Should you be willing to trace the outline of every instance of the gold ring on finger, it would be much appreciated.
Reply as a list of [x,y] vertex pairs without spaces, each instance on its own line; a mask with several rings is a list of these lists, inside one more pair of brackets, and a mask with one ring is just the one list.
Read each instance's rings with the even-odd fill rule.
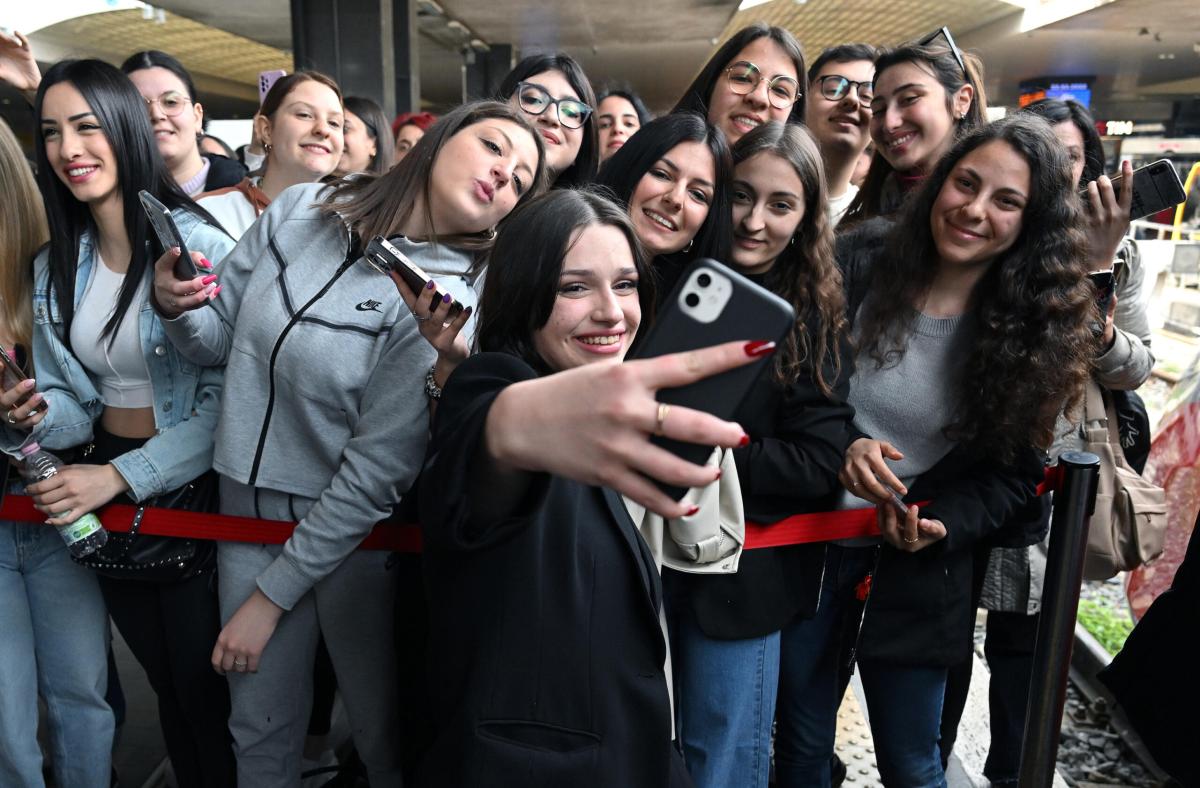
[[14,409],[10,408],[7,413],[6,419],[9,424],[16,424],[16,421],[14,413]]
[[906,537],[902,537],[904,543],[909,544],[916,544],[919,540],[919,536],[910,540]]
[[670,409],[670,405],[666,403],[658,403],[656,418],[656,424],[654,434],[660,436],[664,436],[665,421]]

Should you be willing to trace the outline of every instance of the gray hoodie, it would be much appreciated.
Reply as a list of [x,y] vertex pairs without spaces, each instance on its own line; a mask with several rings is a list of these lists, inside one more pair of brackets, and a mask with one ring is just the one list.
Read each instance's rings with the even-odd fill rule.
[[[391,281],[363,261],[342,221],[322,214],[313,206],[322,196],[320,183],[289,188],[280,194],[215,269],[223,289],[211,305],[164,322],[168,335],[184,355],[201,364],[226,364],[226,383],[215,443],[214,468],[234,484],[222,484],[224,512],[252,513],[255,487],[287,493],[299,524],[278,558],[258,578],[258,587],[275,603],[289,610],[312,586],[339,565],[380,520],[388,516],[423,464],[429,418],[423,378],[436,357]],[[457,250],[398,240],[396,244],[466,306],[477,302],[467,277],[471,258]]]

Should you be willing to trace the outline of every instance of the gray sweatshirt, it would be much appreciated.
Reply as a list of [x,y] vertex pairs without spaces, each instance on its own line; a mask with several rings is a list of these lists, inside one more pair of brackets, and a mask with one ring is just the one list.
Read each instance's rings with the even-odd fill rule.
[[[300,523],[277,559],[258,577],[259,589],[286,610],[342,562],[380,520],[388,516],[421,467],[427,442],[428,404],[423,391],[425,373],[436,358],[391,281],[350,251],[350,233],[339,219],[321,215],[313,205],[322,197],[320,183],[289,188],[279,195],[215,270],[223,289],[211,305],[164,322],[169,337],[185,355],[200,364],[227,364],[225,389],[215,443],[214,468],[234,483],[222,485],[222,510],[240,513],[255,510],[240,493],[252,499],[255,487],[291,494]],[[475,295],[466,278],[470,257],[449,247],[400,241],[396,244],[465,305],[475,305]]]

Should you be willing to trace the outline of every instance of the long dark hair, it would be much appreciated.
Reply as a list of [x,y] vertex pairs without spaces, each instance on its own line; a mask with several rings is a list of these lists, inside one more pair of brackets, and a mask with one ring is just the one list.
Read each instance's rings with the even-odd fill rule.
[[722,261],[728,260],[732,241],[732,226],[728,187],[732,173],[732,160],[723,133],[698,114],[679,113],[664,116],[648,122],[606,161],[596,179],[596,184],[610,190],[619,202],[627,208],[640,179],[670,150],[683,142],[701,142],[707,146],[714,159],[716,180],[712,201],[706,219],[698,230],[691,250],[662,256],[670,262],[686,254],[688,258],[709,257]]
[[[971,103],[964,118],[955,120],[954,139],[957,140],[987,122],[987,101],[983,81],[983,62],[976,56],[967,52],[960,52],[965,68],[960,67],[954,53],[948,46],[940,44],[917,45],[910,44],[885,51],[875,60],[875,83],[888,68],[906,63],[915,64],[933,74],[945,91],[947,113],[952,110],[953,97],[963,86],[969,84],[973,90]],[[881,152],[883,146],[876,142],[869,169],[859,191],[847,209],[841,227],[849,227],[854,223],[890,212],[891,207],[883,204],[884,189],[894,169]]]
[[[524,112],[507,104],[493,101],[481,101],[460,106],[435,122],[404,158],[385,174],[379,176],[363,175],[338,181],[330,188],[321,209],[328,216],[338,216],[349,224],[364,242],[378,235],[390,235],[407,220],[420,199],[424,207],[424,225],[434,231],[431,209],[431,177],[435,160],[447,141],[461,130],[483,120],[496,119],[511,121],[524,128],[534,140],[538,153],[538,161],[533,181],[518,202],[518,206],[545,191],[544,147],[541,136],[532,126]],[[483,250],[491,246],[491,234],[435,238],[431,233],[429,240],[471,250]]]
[[549,320],[556,300],[564,258],[582,230],[592,224],[618,228],[629,242],[639,277],[638,296],[642,311],[642,325],[647,327],[653,316],[655,293],[646,256],[626,211],[599,192],[588,189],[555,189],[514,212],[497,235],[479,308],[480,317],[476,340],[477,347],[483,352],[505,352],[519,357],[541,374],[553,373],[534,347],[534,336]]
[[[112,340],[156,259],[165,251],[150,227],[137,193],[145,189],[169,208],[189,211],[216,227],[220,226],[206,211],[195,204],[174,182],[157,149],[143,99],[129,78],[114,66],[99,60],[63,60],[51,67],[43,77],[36,96],[34,114],[40,125],[46,91],[60,83],[69,83],[83,96],[111,147],[123,206],[123,218],[131,249],[131,259],[113,315],[105,325],[101,336]],[[75,283],[81,237],[86,231],[97,246],[99,242],[90,209],[72,195],[48,160],[44,137],[39,131],[35,143],[38,184],[44,200],[50,232],[49,255],[50,282],[64,326],[63,342],[70,347],[70,328],[74,313]]]
[[568,55],[562,52],[553,54],[535,54],[522,59],[503,79],[497,91],[497,100],[508,102],[516,91],[518,84],[544,72],[556,70],[562,73],[580,100],[593,109],[582,127],[583,134],[580,148],[572,165],[556,176],[553,185],[557,187],[571,187],[589,184],[595,178],[600,161],[598,129],[595,110],[597,106],[595,93],[583,69],[578,62]]
[[[803,52],[800,44],[792,33],[783,28],[770,26],[762,21],[748,26],[738,31],[715,52],[685,91],[671,112],[692,112],[707,118],[712,95],[726,69],[740,52],[758,38],[768,37],[785,51],[796,67],[797,81],[803,86],[806,72]],[[788,123],[804,123],[806,100],[801,95],[793,105],[788,119]]]
[[1029,165],[1031,188],[1023,211],[1020,237],[992,262],[972,293],[975,339],[964,365],[958,392],[960,412],[947,437],[1009,460],[1021,446],[1050,446],[1058,413],[1075,406],[1089,373],[1097,344],[1087,324],[1095,305],[1086,274],[1085,238],[1079,229],[1081,205],[1070,177],[1069,161],[1046,121],[1029,113],[1018,113],[979,128],[959,141],[902,209],[875,265],[859,321],[859,353],[868,353],[879,368],[903,356],[915,317],[914,305],[921,303],[936,277],[938,253],[930,225],[933,207],[952,170],[967,154],[990,142],[1003,141]]
[[1084,141],[1084,167],[1078,186],[1083,186],[1104,174],[1105,155],[1102,142],[1090,112],[1082,105],[1075,101],[1045,98],[1032,102],[1019,111],[1033,113],[1043,118],[1053,126],[1063,122],[1071,122],[1079,131]]
[[734,166],[762,152],[777,157],[792,167],[803,185],[804,215],[792,238],[765,276],[763,284],[793,305],[798,317],[776,362],[776,379],[787,385],[807,373],[827,397],[832,393],[831,380],[827,380],[823,370],[828,362],[834,381],[840,374],[842,361],[838,349],[846,324],[846,307],[841,275],[834,258],[833,229],[827,217],[827,186],[818,145],[810,131],[802,125],[771,122],[748,132],[732,147]]
[[376,102],[368,98],[355,96],[346,96],[344,100],[345,110],[354,114],[363,122],[369,135],[376,145],[376,154],[372,157],[368,171],[380,175],[387,172],[393,164],[395,143],[394,136],[388,133],[390,129],[387,118],[382,109]]

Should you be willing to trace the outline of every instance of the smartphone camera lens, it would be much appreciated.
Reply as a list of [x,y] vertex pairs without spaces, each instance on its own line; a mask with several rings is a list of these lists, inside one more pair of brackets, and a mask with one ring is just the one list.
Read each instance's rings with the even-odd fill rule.
[[706,288],[711,284],[712,280],[709,274],[705,273],[700,273],[697,277],[696,281],[698,286],[702,288]]
[[694,293],[688,293],[685,297],[685,303],[690,307],[694,308],[699,305],[700,301],[700,297]]

